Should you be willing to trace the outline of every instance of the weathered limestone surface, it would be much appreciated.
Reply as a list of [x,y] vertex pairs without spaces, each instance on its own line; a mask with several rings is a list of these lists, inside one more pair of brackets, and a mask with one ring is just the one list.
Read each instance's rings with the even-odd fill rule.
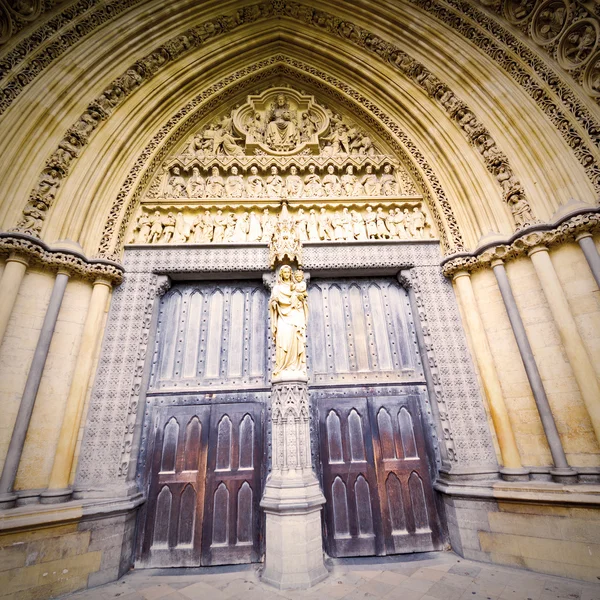
[[[135,227],[139,204],[168,157],[184,151],[194,135],[270,85],[288,85],[318,98],[333,113],[347,114],[401,165],[413,187],[402,202],[422,205],[448,250],[471,250],[490,229],[509,236],[533,220],[549,221],[558,207],[573,197],[596,211],[600,182],[598,133],[600,56],[598,35],[574,49],[572,32],[586,23],[597,33],[598,18],[580,1],[561,14],[561,0],[552,4],[552,25],[544,28],[540,4],[475,0],[383,2],[332,0],[324,10],[298,2],[210,3],[187,0],[117,0],[110,3],[36,3],[32,13],[17,15],[28,2],[0,6],[2,23],[13,23],[0,33],[0,109],[2,113],[0,226],[4,232],[21,223],[49,244],[66,237],[78,241],[89,256],[118,252]],[[506,269],[569,463],[579,473],[580,487],[528,488],[550,480],[551,456],[496,282],[488,265],[471,273],[473,295],[461,320],[476,323],[476,339],[467,339],[475,363],[484,348],[486,362],[478,386],[461,338],[454,362],[435,358],[444,315],[426,319],[435,300],[421,303],[435,398],[444,409],[437,425],[449,448],[468,459],[460,479],[497,477],[479,400],[492,372],[494,407],[506,407],[501,422],[488,418],[499,460],[509,447],[510,465],[527,467],[534,482],[493,488],[488,480],[466,498],[441,485],[453,547],[464,556],[590,580],[598,573],[598,492],[600,449],[590,416],[598,408],[593,394],[600,376],[600,293],[580,246],[568,235],[550,247],[549,258],[565,301],[554,315],[530,257],[507,258]],[[75,275],[69,282],[41,382],[16,481],[21,507],[0,516],[0,595],[21,598],[47,597],[116,579],[133,558],[135,506],[107,513],[68,502],[66,524],[56,524],[66,513],[34,504],[48,483],[80,347],[91,291],[90,283]],[[1,251],[0,274],[7,274],[3,313],[0,307],[0,331],[6,326],[0,349],[0,465],[4,459],[55,277],[56,266],[32,264],[25,270],[4,265],[10,250]],[[138,444],[136,418],[146,347],[141,343],[127,358],[136,376],[127,372],[117,384],[127,401],[96,432],[99,449],[110,447],[110,473],[126,482],[133,497]],[[274,579],[295,566],[305,574],[288,585],[307,585],[320,577],[318,508],[300,515],[269,514],[266,536],[270,550],[296,556],[286,545],[291,536],[305,561],[269,562]],[[152,293],[157,273],[211,271],[177,249],[152,248],[159,256],[150,274],[130,273],[140,295]],[[266,246],[250,253],[237,249],[233,259],[215,244],[210,265],[229,265],[219,275],[232,278],[266,262]],[[329,256],[330,268],[365,276],[372,272],[367,249],[351,264],[337,260],[347,249],[333,242],[327,250],[314,246],[314,255]],[[85,403],[69,480],[72,486],[88,415],[91,384],[77,395]],[[118,317],[140,327],[130,338],[149,336],[149,314],[121,311]],[[180,204],[190,226],[201,203],[167,197],[159,211]],[[391,277],[413,260],[405,247],[381,268]],[[93,355],[82,359],[102,381],[98,351],[84,345]],[[579,348],[566,347],[561,317],[569,321]],[[295,125],[274,144],[285,153]],[[356,200],[348,193],[345,201],[326,210],[331,216]],[[422,272],[441,277],[437,257]],[[577,356],[588,355],[590,362],[583,378]],[[223,174],[232,172],[228,155],[218,161]],[[31,520],[16,525],[10,520],[21,511]],[[265,149],[256,143],[245,167]],[[599,229],[590,226],[596,248],[600,249]],[[577,494],[587,498],[579,504],[565,500]],[[359,211],[376,202],[364,197]],[[470,419],[479,409],[477,429]],[[341,162],[334,170],[349,173]],[[452,436],[460,428],[460,445]]]

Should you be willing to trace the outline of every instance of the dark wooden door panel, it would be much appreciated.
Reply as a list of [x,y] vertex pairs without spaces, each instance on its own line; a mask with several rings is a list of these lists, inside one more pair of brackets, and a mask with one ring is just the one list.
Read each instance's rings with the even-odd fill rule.
[[319,411],[321,454],[323,470],[323,485],[326,498],[326,533],[329,553],[335,557],[380,555],[441,549],[440,533],[430,477],[417,396],[390,396],[382,397],[346,399],[332,398],[320,400]]
[[200,566],[201,548],[201,529],[203,520],[206,466],[210,409],[206,406],[171,407],[158,408],[156,433],[154,441],[148,502],[141,552],[141,564],[147,567]]
[[261,520],[260,516],[262,436],[262,405],[255,403],[213,405],[211,409],[205,515],[202,548],[202,564],[209,565],[246,563],[259,561],[260,556],[260,536]]
[[390,554],[441,549],[441,539],[432,485],[429,473],[425,441],[421,421],[418,395],[369,397],[369,403],[379,496],[382,508],[386,553]]
[[323,463],[323,483],[326,499],[326,525],[329,551],[332,556],[356,556],[381,554],[383,550],[380,507],[377,496],[377,480],[375,471],[367,402],[365,398],[348,400],[339,399],[322,402],[319,408],[320,424],[321,455]]

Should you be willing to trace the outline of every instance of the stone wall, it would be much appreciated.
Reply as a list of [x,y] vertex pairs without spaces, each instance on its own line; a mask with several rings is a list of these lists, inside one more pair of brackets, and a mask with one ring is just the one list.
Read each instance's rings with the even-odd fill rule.
[[[600,449],[564,347],[532,263],[528,258],[522,257],[506,264],[507,272],[557,424],[568,460],[573,466],[600,467]],[[551,464],[551,457],[533,396],[494,274],[490,269],[474,272],[472,279],[479,309],[485,327],[520,454],[524,465],[533,467]],[[600,369],[600,293],[582,252],[576,244],[568,244],[552,250],[551,257],[567,296],[580,333],[598,369]]]
[[600,570],[600,512],[595,508],[562,504],[545,504],[540,501],[503,501],[445,496],[444,500],[452,548],[466,558],[529,569],[544,573],[589,581],[597,583]]

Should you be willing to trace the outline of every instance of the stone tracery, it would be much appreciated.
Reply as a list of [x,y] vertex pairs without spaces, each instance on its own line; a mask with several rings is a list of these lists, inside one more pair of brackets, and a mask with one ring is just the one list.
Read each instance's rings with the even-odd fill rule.
[[[491,146],[488,150],[487,155],[482,152],[488,170],[495,175],[503,190],[504,198],[511,208],[517,204],[528,204],[522,187],[512,171],[505,156],[495,148],[495,143],[487,131],[474,115],[451,91],[420,64],[390,44],[354,25],[342,32],[333,25],[333,16],[321,11],[308,10],[304,11],[299,4],[291,2],[284,7],[285,14],[328,29],[334,34],[349,38],[356,43],[356,35],[352,36],[350,32],[360,32],[364,33],[359,44],[388,61],[423,87],[430,97],[437,99],[451,116],[466,133],[470,142],[474,144],[475,139],[485,142],[476,147],[481,151],[487,141]],[[127,94],[143,80],[144,71],[150,69],[151,74],[157,65],[162,64],[168,60],[169,52],[161,59],[161,51],[146,57],[146,67],[138,65],[117,80],[117,84]],[[97,102],[92,104],[72,129],[80,133],[84,143],[103,118],[101,104]],[[195,36],[204,41],[206,35],[214,35],[217,28],[213,25],[210,29],[195,30],[188,36],[180,36],[171,48],[175,55],[179,55],[190,47],[191,39]],[[212,145],[215,152],[225,143],[230,143],[229,151],[235,151],[236,145],[225,128],[221,128],[220,141],[216,148]],[[536,219],[528,205],[527,210],[521,212],[518,221],[524,225],[535,223]],[[334,139],[339,148],[350,150],[344,146],[347,132],[342,131]],[[262,10],[250,12],[250,19],[256,19],[269,13],[270,9],[262,5]],[[40,199],[39,185],[32,193],[30,201],[25,210],[29,209],[31,204]],[[42,212],[42,217],[33,224],[40,229],[46,212]],[[50,159],[42,177],[51,169],[53,159]],[[367,144],[366,149],[371,151],[368,135],[363,141]],[[219,22],[218,32],[229,30]],[[57,177],[59,187],[63,174],[58,170]],[[523,223],[523,214],[532,217],[530,221]],[[34,235],[39,235],[39,229],[26,231]],[[23,218],[16,229],[23,231]],[[48,203],[43,203],[48,209],[53,199],[48,197]],[[244,22],[241,16],[238,21]]]

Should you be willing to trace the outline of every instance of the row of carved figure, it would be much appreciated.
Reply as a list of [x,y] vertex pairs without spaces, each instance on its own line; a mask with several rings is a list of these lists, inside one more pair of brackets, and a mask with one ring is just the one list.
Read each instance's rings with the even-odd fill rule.
[[[226,214],[217,209],[214,215],[209,209],[196,216],[191,224],[186,219],[182,212],[169,212],[165,216],[158,211],[150,215],[144,212],[139,216],[131,243],[148,244],[185,243],[213,243],[270,242],[277,228],[278,217],[265,207],[261,216],[254,211],[237,214],[232,212]],[[310,210],[307,215],[301,207],[293,216],[294,228],[299,241],[348,241],[420,239],[430,238],[426,216],[416,205],[411,211],[407,208],[390,208],[387,212],[381,207],[375,208],[368,206],[363,214],[356,210],[351,210],[345,207],[341,211],[329,212],[324,208]]]
[[346,166],[343,174],[339,177],[333,164],[328,166],[326,174],[322,177],[316,172],[316,165],[309,165],[307,175],[301,177],[296,166],[291,166],[289,175],[282,177],[275,165],[271,167],[269,176],[264,178],[258,174],[258,167],[252,166],[246,179],[240,174],[237,166],[232,166],[228,177],[224,178],[216,165],[212,167],[210,176],[203,178],[198,167],[193,167],[191,175],[187,179],[182,175],[180,167],[172,167],[166,186],[164,197],[171,198],[272,198],[276,199],[293,198],[379,196],[396,196],[400,194],[399,186],[390,164],[385,164],[381,177],[375,174],[372,165],[367,165],[362,176],[357,176],[352,165]]

